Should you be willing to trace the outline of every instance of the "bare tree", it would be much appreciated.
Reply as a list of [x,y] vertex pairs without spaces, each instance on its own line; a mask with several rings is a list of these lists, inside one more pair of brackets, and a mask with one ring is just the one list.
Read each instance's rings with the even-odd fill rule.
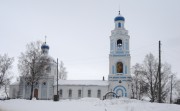
[[[140,75],[141,71],[140,73],[141,67],[141,65],[137,63],[133,66],[133,83],[134,89],[133,90],[135,95],[133,96],[138,99],[139,95],[138,97],[139,88],[140,89],[139,85]],[[139,97],[139,99],[140,99],[140,98]]]
[[7,79],[5,82],[4,88],[4,92],[5,92],[7,98],[9,98],[8,93],[8,87],[10,83],[10,80],[12,79],[12,75],[11,78]]
[[176,95],[178,95],[176,96],[180,98],[180,79],[178,80],[176,80],[175,85],[175,89],[177,93]]
[[148,95],[153,103],[157,97],[157,91],[158,75],[158,64],[157,60],[152,53],[149,54],[147,54],[144,60],[144,66],[143,64],[145,78],[146,80],[146,82],[150,87],[148,91],[149,92]]
[[67,78],[67,74],[66,67],[64,67],[64,64],[61,60],[59,67],[59,79],[61,79],[66,80]]
[[[152,102],[156,101],[158,96],[158,82],[159,84],[158,78],[159,74],[158,73],[158,62],[154,55],[150,53],[145,56],[144,62],[141,66],[137,64],[133,67],[134,69],[134,82],[136,94],[136,97],[139,93],[139,99],[141,95],[146,94],[147,94],[149,98],[150,98]],[[162,88],[161,96],[163,101],[165,101],[170,91],[170,77],[173,73],[171,71],[171,67],[168,63],[164,63],[162,64],[161,73],[161,90]],[[175,84],[175,82],[172,83]]]
[[20,55],[18,63],[18,68],[20,72],[20,73],[23,77],[25,79],[26,83],[27,84],[31,86],[31,90],[30,99],[32,99],[33,95],[33,90],[35,85],[37,85],[40,79],[43,75],[43,71],[45,70],[45,66],[47,66],[49,62],[49,59],[46,58],[46,56],[40,56],[42,55],[41,50],[41,46],[42,42],[38,41],[36,42],[32,42],[26,46],[26,51]]
[[177,81],[176,77],[176,73],[172,73],[171,70],[171,65],[167,63],[163,63],[165,64],[162,64],[162,69],[161,73],[162,77],[161,80],[162,78],[161,85],[162,88],[161,97],[164,102],[166,101],[170,101],[166,98],[171,94],[171,88],[172,88],[174,92],[174,87],[175,89]]
[[[13,77],[10,71],[12,67],[12,64],[14,60],[15,59],[7,56],[9,55],[6,54],[2,55],[4,56],[0,55],[0,90],[3,86],[4,87],[6,92],[7,90],[7,85],[9,85],[10,81],[12,78]],[[8,98],[8,95],[7,96]]]
[[144,76],[144,72],[145,73],[142,65],[137,63],[137,65],[136,63],[133,67],[133,88],[132,86],[133,89],[132,90],[134,94],[133,97],[140,100],[143,96],[143,95],[147,93],[147,87],[148,89],[146,82],[143,80],[145,80]]
[[131,89],[132,94],[131,92],[131,98],[133,99],[137,98],[135,96],[135,86],[136,88],[135,83],[135,78],[136,77],[132,76]]

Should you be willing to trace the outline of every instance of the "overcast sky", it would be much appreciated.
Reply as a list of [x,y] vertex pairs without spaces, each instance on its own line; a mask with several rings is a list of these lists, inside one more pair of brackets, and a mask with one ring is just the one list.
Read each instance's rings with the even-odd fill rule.
[[137,62],[141,64],[145,56],[145,55],[151,52],[158,58],[158,41],[161,40],[162,44],[162,62],[167,62],[172,65],[172,71],[180,77],[179,65],[180,57],[180,0],[0,0],[0,54],[8,53],[9,56],[15,58],[13,70],[14,74],[18,76],[17,62],[21,52],[24,52],[26,44],[38,40],[44,41],[44,36],[47,35],[47,43],[50,47],[49,54],[53,57],[63,61],[68,73],[68,79],[102,79],[103,75],[107,79],[109,71],[109,51],[110,44],[109,37],[114,27],[114,19],[118,14],[119,6],[122,15],[125,17],[125,28],[129,31],[130,39],[131,67]]

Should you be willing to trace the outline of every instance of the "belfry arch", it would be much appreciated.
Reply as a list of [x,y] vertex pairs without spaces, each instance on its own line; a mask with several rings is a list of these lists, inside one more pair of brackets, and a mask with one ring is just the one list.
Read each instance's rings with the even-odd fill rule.
[[122,41],[123,40],[119,39],[117,41],[117,46],[119,49],[122,45]]

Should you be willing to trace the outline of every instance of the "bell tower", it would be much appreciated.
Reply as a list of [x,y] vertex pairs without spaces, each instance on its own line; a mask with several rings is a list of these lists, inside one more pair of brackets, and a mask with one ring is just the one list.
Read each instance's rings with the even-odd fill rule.
[[108,79],[110,83],[110,91],[111,91],[117,94],[118,96],[123,97],[131,97],[131,83],[130,64],[130,58],[129,42],[130,36],[128,35],[128,31],[126,30],[124,26],[125,22],[125,18],[120,14],[120,10],[118,16],[116,16],[114,20],[115,26],[114,30],[111,31],[110,41],[110,45],[109,64],[109,74]]

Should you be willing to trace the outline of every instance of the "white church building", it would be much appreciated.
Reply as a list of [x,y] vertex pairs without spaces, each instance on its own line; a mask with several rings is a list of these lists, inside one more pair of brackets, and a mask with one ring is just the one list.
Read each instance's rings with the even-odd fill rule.
[[[109,71],[108,80],[63,80],[59,79],[58,84],[58,94],[61,100],[62,99],[77,99],[85,97],[90,97],[103,99],[108,98],[108,96],[112,95],[112,97],[126,97],[131,98],[131,81],[130,62],[131,56],[130,58],[129,42],[130,36],[128,35],[128,31],[126,30],[124,26],[125,22],[125,18],[119,13],[119,15],[115,17],[114,21],[115,25],[115,28],[111,31],[110,42],[109,64]],[[39,82],[35,84],[33,91],[33,96],[37,98],[38,99],[53,99],[53,96],[57,94],[57,65],[54,60],[53,58],[48,55],[49,50],[49,46],[45,43],[41,46],[42,52],[42,56],[39,58],[44,57],[45,57],[51,60],[50,61],[48,69],[44,71],[44,76],[42,76]],[[29,83],[27,83],[23,77],[20,77],[20,81],[14,83],[10,85],[10,90],[9,94],[10,98],[16,98],[29,99],[30,97],[30,87]]]

